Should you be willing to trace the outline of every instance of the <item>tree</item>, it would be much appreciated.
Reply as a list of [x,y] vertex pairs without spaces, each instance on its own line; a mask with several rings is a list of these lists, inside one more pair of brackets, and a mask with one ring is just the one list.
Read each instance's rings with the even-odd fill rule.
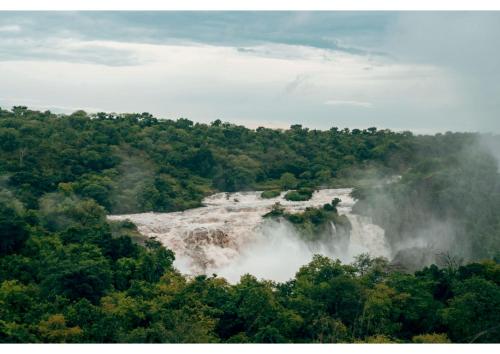
[[8,323],[12,322],[21,323],[27,320],[31,320],[30,315],[30,311],[36,306],[38,291],[37,287],[30,285],[25,285],[16,280],[9,280],[7,281],[3,281],[0,285],[0,319]]
[[28,232],[26,229],[26,223],[21,214],[20,210],[14,205],[0,199],[0,256],[10,253],[18,251],[29,236]]
[[473,277],[455,285],[454,288],[455,296],[450,302],[450,306],[442,311],[443,320],[450,329],[450,338],[455,342],[496,342],[500,336],[500,314],[498,310],[500,307],[500,289],[498,285],[484,279],[477,277]]
[[81,193],[83,197],[91,198],[93,199],[102,206],[109,210],[110,210],[111,206],[109,198],[110,196],[110,190],[102,185],[91,183],[82,188]]
[[11,152],[16,150],[19,146],[19,134],[17,130],[12,128],[0,128],[0,149],[1,149],[7,152]]
[[174,253],[170,250],[168,250],[161,245],[161,243],[155,240],[146,240],[146,247],[147,251],[142,253],[137,266],[137,274],[139,278],[148,282],[154,283],[158,281],[166,271],[170,269],[175,258]]
[[45,342],[54,343],[74,343],[79,341],[82,335],[82,330],[78,326],[72,327],[67,327],[66,322],[64,315],[60,314],[56,314],[50,316],[47,320],[41,321],[38,327],[39,332],[42,338]]
[[41,269],[41,275],[43,279],[41,283],[41,289],[48,298],[54,298],[58,295],[64,296],[71,300],[77,300],[82,298],[86,298],[93,303],[97,303],[100,298],[104,295],[106,291],[111,289],[112,274],[109,262],[102,254],[100,249],[96,246],[85,243],[83,245],[77,244],[72,244],[65,246],[62,250],[57,250],[46,259],[45,269]]
[[297,180],[293,174],[288,172],[284,173],[283,173],[280,178],[280,184],[282,189],[286,190],[295,188],[297,185]]
[[442,322],[438,314],[444,305],[434,299],[433,292],[436,282],[423,278],[418,278],[412,275],[394,273],[389,275],[387,283],[401,294],[408,294],[401,307],[399,320],[401,323],[401,328],[398,335],[409,339],[415,333],[431,333],[437,331],[443,327]]
[[412,338],[412,342],[415,343],[450,343],[450,341],[445,333],[433,333],[431,334],[424,334],[415,336]]
[[361,319],[361,323],[364,333],[368,335],[385,335],[390,336],[397,333],[401,327],[399,320],[402,306],[409,294],[399,293],[394,289],[384,284],[378,284],[372,289],[367,290],[367,297],[365,302]]

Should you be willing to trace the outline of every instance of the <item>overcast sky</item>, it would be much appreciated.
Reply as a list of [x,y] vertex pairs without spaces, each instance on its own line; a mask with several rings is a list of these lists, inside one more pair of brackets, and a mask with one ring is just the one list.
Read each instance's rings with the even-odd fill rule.
[[287,127],[294,123],[325,130],[331,127],[367,128],[371,126],[424,133],[450,130],[500,132],[500,12],[422,12],[144,12],[46,12],[32,13],[0,12],[0,108],[18,105],[57,112],[70,112],[81,109],[91,112],[149,112],[161,118],[185,117],[195,121],[208,122],[218,119],[248,126]]

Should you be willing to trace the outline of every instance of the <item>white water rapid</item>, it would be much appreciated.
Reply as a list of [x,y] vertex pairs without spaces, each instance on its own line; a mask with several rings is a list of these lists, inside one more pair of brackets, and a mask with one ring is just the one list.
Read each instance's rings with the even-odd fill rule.
[[[219,193],[205,198],[203,202],[205,206],[180,212],[164,213],[148,213],[108,216],[110,220],[130,220],[136,224],[140,233],[149,237],[155,237],[167,247],[175,252],[176,257],[175,266],[184,274],[209,274],[215,273],[233,283],[238,281],[241,274],[250,273],[257,277],[279,281],[285,281],[293,277],[300,267],[311,261],[313,254],[319,253],[348,262],[352,261],[353,257],[361,253],[368,253],[374,256],[389,257],[389,249],[384,236],[384,230],[370,222],[369,218],[352,214],[351,210],[354,200],[350,195],[351,189],[323,189],[315,192],[310,200],[301,202],[286,201],[283,197],[285,192],[276,198],[264,199],[260,197],[261,192]],[[280,202],[287,212],[301,212],[307,207],[319,207],[331,202],[336,197],[342,199],[337,208],[339,214],[345,214],[350,220],[352,227],[350,238],[344,247],[330,244],[309,244],[301,239],[292,225],[286,221],[278,221],[262,218],[276,202]],[[337,229],[332,223],[330,231],[334,237]]]

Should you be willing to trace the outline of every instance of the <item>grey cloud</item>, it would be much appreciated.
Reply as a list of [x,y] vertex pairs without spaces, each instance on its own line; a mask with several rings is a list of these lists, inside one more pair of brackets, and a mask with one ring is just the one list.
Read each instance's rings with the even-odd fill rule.
[[89,43],[87,44],[79,42],[77,46],[71,46],[72,39],[47,39],[45,40],[22,37],[20,38],[0,38],[0,45],[2,49],[0,52],[0,61],[33,60],[46,60],[61,61],[79,63],[92,63],[111,66],[128,66],[137,65],[141,63],[133,51],[128,50],[111,48],[103,45]]
[[377,36],[392,20],[393,15],[388,13],[296,12],[201,12],[22,12],[0,13],[0,27],[5,22],[21,24],[25,32],[36,38],[59,37],[69,37],[81,39],[96,39],[118,41],[131,41],[147,43],[168,43],[181,40],[215,45],[238,46],[252,46],[264,43],[276,43],[307,46],[335,50],[359,55],[376,54],[384,54],[376,50]]
[[304,87],[304,85],[307,85],[307,81],[311,78],[311,74],[299,74],[290,82],[285,86],[284,90],[286,94],[291,94],[296,92],[299,88]]
[[[500,70],[500,12],[467,12],[461,13],[439,12],[371,12],[75,12],[0,12],[0,66],[7,61],[48,60],[105,65],[114,67],[143,64],[136,51],[103,45],[97,42],[109,42],[164,44],[204,44],[236,48],[240,56],[262,56],[307,62],[310,58],[304,57],[298,47],[279,49],[287,45],[318,48],[318,56],[334,68],[336,64],[329,52],[363,59],[364,70],[336,92],[321,92],[319,88],[306,97],[300,96],[313,84],[322,85],[322,78],[310,78],[311,71],[307,65],[290,71],[288,76],[270,88],[269,84],[251,86],[248,79],[241,78],[228,90],[214,81],[208,90],[200,90],[199,96],[192,96],[200,82],[182,88],[186,101],[181,106],[177,97],[167,105],[161,90],[165,85],[158,86],[159,96],[146,95],[138,102],[120,99],[115,102],[104,92],[97,98],[93,96],[85,101],[80,97],[89,92],[74,90],[75,103],[58,102],[72,106],[81,101],[84,105],[125,110],[132,109],[150,109],[153,113],[190,114],[195,120],[207,115],[233,119],[262,120],[263,124],[270,119],[288,125],[291,121],[314,127],[327,128],[333,125],[355,127],[374,126],[425,131],[465,130],[500,131]],[[425,92],[435,74],[447,80],[442,99],[438,91]],[[394,80],[409,81],[419,95],[418,99],[412,99],[413,91],[409,88],[402,93],[395,89]],[[377,94],[379,101],[370,96],[372,86],[382,87],[384,81],[389,92]],[[345,101],[372,102],[370,109],[362,109]],[[178,71],[177,85],[190,75],[186,72]],[[27,89],[19,84],[17,96],[24,95]],[[79,46],[66,45],[70,38],[83,45]],[[406,70],[393,75],[398,65]],[[385,66],[390,66],[392,70],[379,70]],[[323,104],[327,99],[337,104]],[[425,65],[433,70],[420,70]],[[108,82],[112,88],[114,77]],[[74,88],[70,81],[66,87]]]
[[[392,23],[382,45],[383,49],[392,53],[399,61],[421,63],[437,66],[449,71],[454,76],[456,85],[462,92],[462,117],[457,117],[455,124],[459,125],[465,120],[469,120],[476,129],[483,131],[493,126],[498,131],[500,127],[500,105],[498,101],[500,94],[500,71],[497,66],[500,61],[500,12],[448,12],[444,13],[426,12],[418,13],[401,13],[397,21]],[[454,117],[449,117],[451,123]]]

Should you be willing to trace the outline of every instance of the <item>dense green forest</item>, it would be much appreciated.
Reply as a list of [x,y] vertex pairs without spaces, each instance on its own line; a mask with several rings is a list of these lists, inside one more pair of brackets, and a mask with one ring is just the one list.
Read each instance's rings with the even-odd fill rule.
[[[471,133],[451,133],[422,136],[372,128],[311,130],[295,124],[286,130],[259,128],[254,130],[219,121],[208,124],[194,123],[186,119],[170,120],[153,118],[150,114],[87,114],[82,111],[63,116],[15,106],[12,110],[0,110],[0,342],[285,342],[308,343],[370,342],[500,342],[500,181],[497,162],[482,143],[484,137]],[[289,282],[277,283],[245,275],[236,285],[216,276],[185,277],[172,266],[176,255],[154,240],[142,240],[131,222],[107,222],[106,214],[148,211],[175,211],[200,206],[203,197],[217,191],[262,190],[303,190],[339,186],[355,186],[356,211],[369,216],[385,229],[392,246],[422,238],[435,238],[437,247],[448,246],[446,262],[405,273],[388,260],[361,255],[350,265],[318,255],[299,270]],[[314,235],[317,220],[339,218],[333,204],[287,218]]]
[[332,181],[349,178],[359,168],[375,163],[388,169],[398,169],[404,162],[405,157],[392,152],[410,150],[408,134],[398,134],[385,130],[341,130],[334,128],[328,131],[311,130],[295,125],[286,131],[261,128],[255,130],[216,121],[209,125],[194,123],[186,119],[173,120],[157,120],[147,113],[120,115],[100,114],[89,116],[82,111],[62,117],[50,113],[31,111],[23,107],[15,107],[10,111],[0,110],[0,171],[3,177],[3,185],[13,191],[16,197],[29,208],[37,208],[41,197],[47,193],[56,192],[62,188],[82,198],[92,198],[112,213],[124,213],[146,211],[170,211],[199,206],[203,196],[216,190],[231,191],[329,185]]

